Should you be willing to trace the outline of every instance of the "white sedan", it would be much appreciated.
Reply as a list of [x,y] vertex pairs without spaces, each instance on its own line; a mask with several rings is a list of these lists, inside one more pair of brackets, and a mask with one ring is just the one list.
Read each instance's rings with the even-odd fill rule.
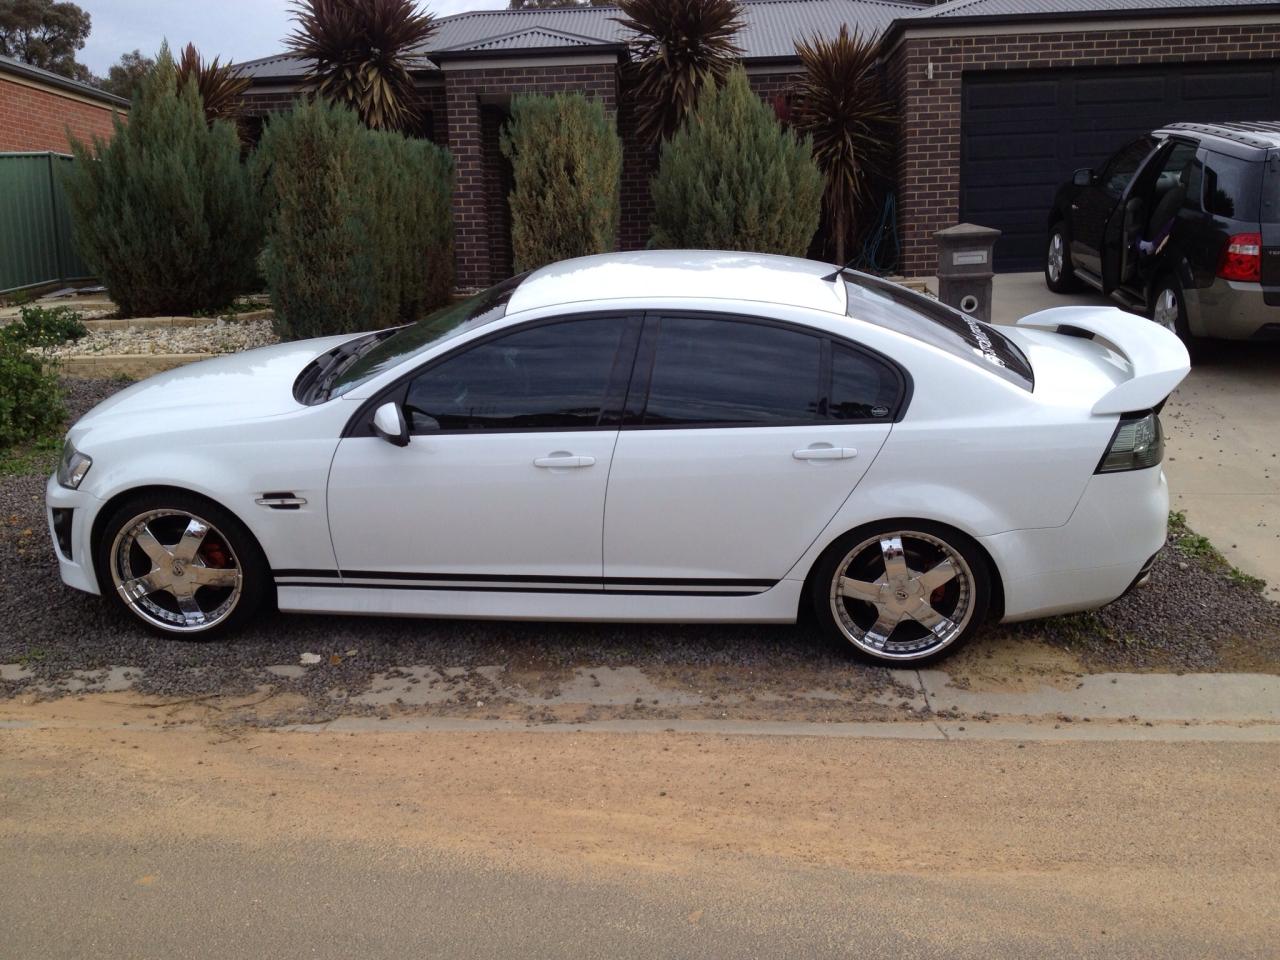
[[106,597],[163,635],[200,638],[232,628],[269,603],[284,611],[537,620],[794,622],[807,606],[840,642],[879,662],[918,662],[954,649],[980,625],[1094,608],[1114,600],[1143,578],[1165,539],[1168,502],[1158,408],[1188,371],[1188,353],[1170,332],[1115,309],[1063,306],[996,329],[892,283],[810,261],[738,253],[668,251],[606,255],[559,263],[516,278],[397,330],[281,344],[202,362],[133,385],[98,406],[70,430],[59,470],[47,486],[48,517],[63,581]]

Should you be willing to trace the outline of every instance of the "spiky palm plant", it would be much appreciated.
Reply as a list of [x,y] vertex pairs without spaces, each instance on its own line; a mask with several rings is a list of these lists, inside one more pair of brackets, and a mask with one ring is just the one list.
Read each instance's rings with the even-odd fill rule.
[[635,69],[633,93],[637,101],[639,134],[650,142],[670,138],[695,106],[699,94],[708,82],[721,85],[742,54],[734,38],[743,25],[741,5],[735,0],[619,0],[618,7],[625,16],[616,20],[636,33],[630,45]]
[[418,9],[414,0],[293,0],[298,27],[285,39],[290,52],[312,62],[308,79],[309,89],[327,99],[354,108],[368,128],[408,130],[417,118],[416,91],[409,71],[426,59],[418,50],[438,29],[432,14]]
[[885,95],[877,67],[878,51],[876,42],[842,26],[834,40],[816,36],[795,46],[804,70],[796,92],[792,118],[799,131],[812,137],[814,157],[825,177],[824,206],[835,241],[837,262],[844,263],[846,243],[855,224],[858,206],[868,199],[870,182],[890,156],[893,131],[897,119],[894,104]]
[[250,83],[249,78],[241,76],[238,67],[231,63],[221,64],[217,56],[208,62],[204,61],[195,46],[189,43],[183,51],[176,65],[177,86],[180,91],[189,81],[194,81],[198,93],[202,101],[206,121],[210,124],[219,119],[235,122],[239,113],[241,95]]

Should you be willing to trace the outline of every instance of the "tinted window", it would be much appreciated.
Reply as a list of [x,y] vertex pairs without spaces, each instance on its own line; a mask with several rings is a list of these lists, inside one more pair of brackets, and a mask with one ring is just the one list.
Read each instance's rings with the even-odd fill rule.
[[625,323],[623,317],[566,321],[523,329],[467,349],[436,364],[409,383],[405,412],[415,433],[443,430],[571,429],[596,426],[600,420],[602,405]]
[[504,317],[509,299],[527,274],[520,274],[470,297],[445,306],[412,324],[399,328],[396,332],[351,362],[350,366],[335,379],[329,397],[337,397],[364,381],[435,345],[478,327]]
[[879,278],[845,270],[848,315],[879,325],[930,344],[951,354],[969,361],[1026,389],[1032,389],[1034,381],[1032,368],[1021,350],[993,326],[975,319],[924,295]]
[[1263,223],[1275,223],[1280,222],[1280,153],[1270,155],[1264,166],[1264,183],[1263,187],[1260,218]]
[[1259,219],[1260,193],[1263,164],[1206,151],[1204,158],[1203,187],[1203,206],[1206,212],[1225,218],[1255,221]]
[[648,399],[642,422],[646,424],[766,424],[810,421],[818,418],[821,340],[816,337],[769,325],[724,319],[661,317]]
[[1104,190],[1112,196],[1119,197],[1127,186],[1144,159],[1149,155],[1157,143],[1150,137],[1144,137],[1128,145],[1111,158],[1104,170],[1100,180]]
[[834,345],[832,357],[832,385],[828,411],[831,418],[837,420],[870,420],[891,418],[900,392],[899,378],[893,369],[879,360],[845,347]]

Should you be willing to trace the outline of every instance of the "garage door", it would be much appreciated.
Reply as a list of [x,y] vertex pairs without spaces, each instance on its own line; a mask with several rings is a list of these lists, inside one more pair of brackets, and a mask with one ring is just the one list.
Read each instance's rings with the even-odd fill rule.
[[1134,136],[1169,122],[1190,121],[1280,119],[1280,61],[1255,61],[1237,64],[1193,64],[1130,68],[1073,69],[1056,71],[1003,71],[966,75],[962,82],[960,220],[1002,229],[996,250],[995,269],[1002,271],[1041,269],[1048,211],[1057,187],[1079,167],[1094,167]]

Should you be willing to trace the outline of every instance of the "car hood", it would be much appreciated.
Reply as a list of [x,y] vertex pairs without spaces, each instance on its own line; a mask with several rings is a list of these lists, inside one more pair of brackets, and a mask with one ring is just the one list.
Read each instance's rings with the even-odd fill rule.
[[75,424],[71,432],[72,440],[90,429],[109,425],[118,428],[126,421],[137,420],[137,432],[157,432],[177,420],[189,426],[212,426],[270,418],[299,410],[303,406],[293,397],[293,384],[304,367],[321,354],[352,338],[352,334],[273,345],[201,361],[167,371],[125,388],[95,407]]

